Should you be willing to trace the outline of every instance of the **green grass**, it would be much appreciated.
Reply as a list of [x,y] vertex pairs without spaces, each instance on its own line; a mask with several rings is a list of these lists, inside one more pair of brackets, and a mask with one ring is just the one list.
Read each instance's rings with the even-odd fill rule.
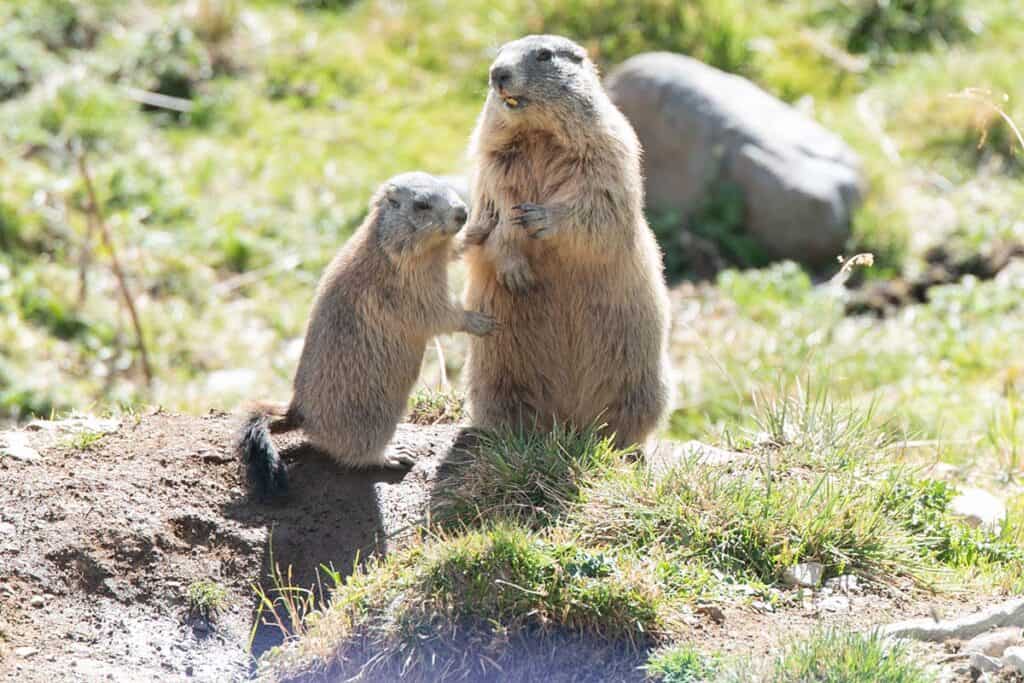
[[777,658],[766,680],[772,683],[795,683],[807,681],[827,683],[927,683],[934,680],[934,676],[925,670],[916,658],[899,645],[885,640],[881,635],[863,634],[841,630],[821,630],[804,638],[791,642]]
[[76,451],[88,450],[105,436],[106,432],[98,431],[82,430],[74,434],[65,440],[62,444],[66,447]]
[[[761,403],[762,434],[739,444],[747,458],[725,468],[686,458],[664,471],[615,450],[592,431],[579,433],[481,435],[471,458],[452,469],[441,492],[447,501],[419,537],[384,559],[373,559],[334,591],[333,602],[303,627],[303,636],[267,656],[261,664],[279,676],[327,670],[338,676],[403,672],[414,680],[429,680],[431,676],[480,674],[514,665],[516,647],[529,647],[536,657],[558,661],[563,639],[578,639],[633,667],[646,663],[649,675],[680,681],[719,664],[680,647],[684,606],[751,599],[778,602],[783,570],[799,562],[820,561],[829,576],[853,573],[872,586],[906,586],[907,578],[923,589],[959,586],[1020,588],[1024,551],[1020,510],[1015,506],[1000,533],[971,529],[948,512],[955,488],[899,461],[900,444],[878,426],[875,414],[832,402],[824,392],[803,391]],[[827,680],[846,680],[842,676],[895,676],[906,667],[900,656],[879,653],[876,640],[830,633],[794,645],[776,664],[776,680],[804,680],[800,671],[819,664]],[[835,658],[819,655],[834,646]]]

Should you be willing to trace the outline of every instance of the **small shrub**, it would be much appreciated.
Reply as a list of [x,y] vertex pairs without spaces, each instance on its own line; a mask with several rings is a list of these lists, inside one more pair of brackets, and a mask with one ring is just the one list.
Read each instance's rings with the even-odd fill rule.
[[12,33],[11,35],[0,34],[0,102],[20,96],[38,83],[53,61],[38,42]]
[[905,52],[928,49],[937,44],[953,42],[965,38],[969,33],[964,12],[964,0],[859,0],[851,3],[835,3],[830,11],[838,14],[837,18],[840,24],[846,28],[846,49],[853,53],[869,53],[881,58],[893,52]]
[[540,33],[554,33],[568,36],[587,46],[598,64],[614,65],[640,52],[660,50],[683,53],[729,72],[748,73],[753,70],[753,53],[749,46],[750,36],[742,22],[743,13],[739,6],[730,1],[700,0],[693,2],[678,2],[671,0],[644,0],[640,2],[624,3],[611,0],[537,0],[533,31]]
[[91,0],[87,2],[72,0],[20,0],[19,6],[14,15],[14,20],[20,23],[30,35],[45,44],[48,49],[59,52],[69,49],[91,49],[113,15],[114,3],[109,0]]
[[[213,66],[209,52],[203,42],[187,26],[171,23],[147,34],[130,69],[133,84],[145,90],[183,99],[190,100],[196,96],[199,85],[213,77]],[[154,109],[149,105],[143,105],[147,109]]]

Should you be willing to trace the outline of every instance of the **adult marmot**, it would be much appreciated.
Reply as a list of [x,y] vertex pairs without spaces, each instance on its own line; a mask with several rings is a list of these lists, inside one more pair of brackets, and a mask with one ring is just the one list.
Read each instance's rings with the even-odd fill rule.
[[670,403],[671,391],[667,356],[668,304],[660,250],[644,218],[639,143],[631,126],[606,95],[584,49],[566,38],[540,34],[504,44],[490,70],[490,91],[470,144],[475,166],[471,217],[464,232],[469,270],[464,299],[467,307],[491,313],[506,325],[494,335],[472,341],[467,367],[468,396],[473,425],[486,428],[518,424],[546,429],[555,421],[581,427],[604,422],[620,446],[641,443],[657,426]]
[[294,383],[294,393],[290,405],[263,403],[253,405],[239,435],[238,450],[251,486],[259,497],[281,493],[287,489],[286,470],[268,434],[302,428],[309,441],[341,464],[356,467],[407,467],[415,461],[407,454],[385,454],[385,450],[407,405],[408,396],[418,375],[427,342],[437,334],[462,331],[485,336],[495,327],[493,317],[461,309],[450,300],[446,268],[452,254],[452,239],[466,221],[467,209],[452,188],[425,173],[406,173],[388,180],[372,197],[367,218],[327,268],[319,284]]

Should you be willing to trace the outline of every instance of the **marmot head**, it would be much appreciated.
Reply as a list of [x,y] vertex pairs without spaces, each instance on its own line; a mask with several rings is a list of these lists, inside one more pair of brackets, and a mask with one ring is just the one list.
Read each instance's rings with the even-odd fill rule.
[[582,47],[567,38],[554,35],[530,35],[502,46],[490,70],[490,89],[487,105],[510,127],[535,127],[551,129],[551,123],[586,120],[594,115],[597,109],[596,97],[602,92],[597,71]]
[[384,183],[374,195],[370,203],[371,223],[377,242],[385,251],[394,256],[403,256],[450,244],[452,238],[463,226],[467,218],[467,208],[454,189],[446,183],[428,174],[420,172],[410,172],[395,176]]

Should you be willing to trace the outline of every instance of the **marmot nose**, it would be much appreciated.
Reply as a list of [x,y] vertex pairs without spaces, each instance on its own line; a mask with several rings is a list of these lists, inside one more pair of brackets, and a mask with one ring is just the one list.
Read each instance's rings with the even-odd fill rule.
[[504,89],[508,84],[512,77],[512,74],[510,69],[506,67],[495,67],[491,69],[490,76],[492,86],[499,89]]
[[464,224],[467,219],[468,215],[466,209],[461,207],[455,209],[454,216],[455,221],[460,225]]

